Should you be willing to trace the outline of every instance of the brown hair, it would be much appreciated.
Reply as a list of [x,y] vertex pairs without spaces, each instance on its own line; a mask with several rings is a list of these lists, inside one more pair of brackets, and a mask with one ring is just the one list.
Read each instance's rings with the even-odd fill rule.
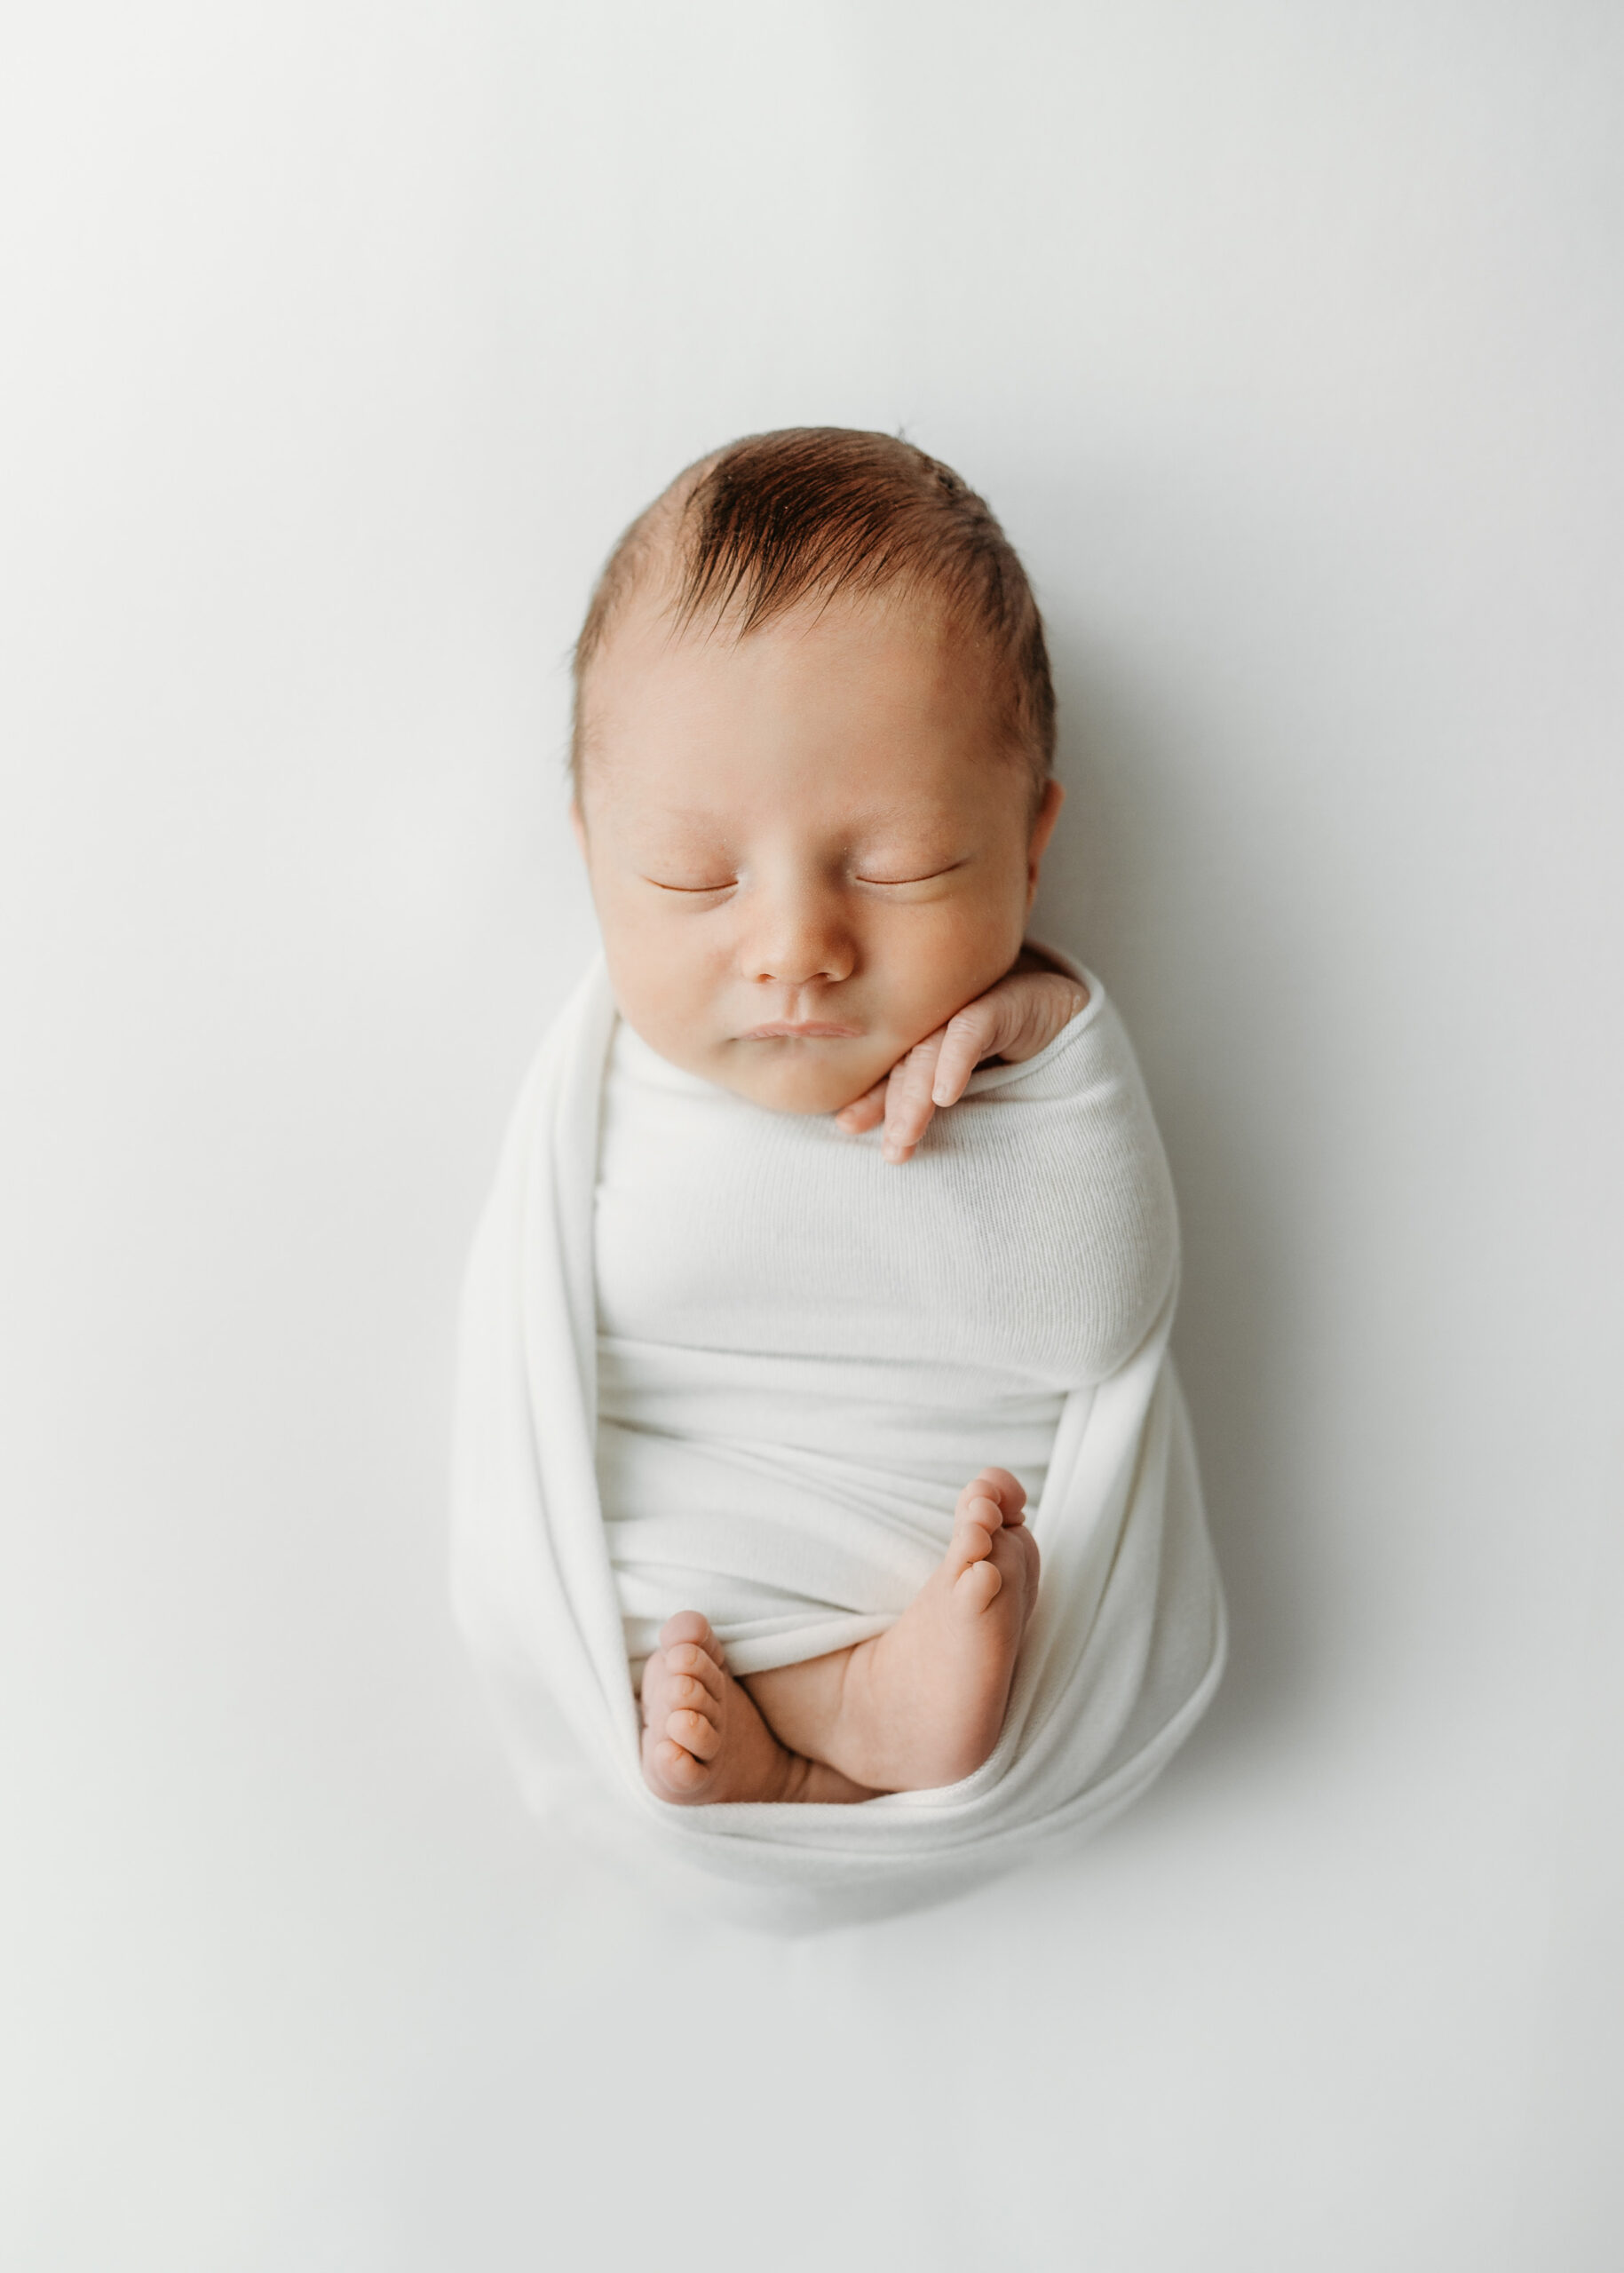
[[984,645],[1001,741],[1030,766],[1034,814],[1052,765],[1056,735],[1055,701],[1041,615],[1018,558],[986,504],[954,471],[901,439],[867,431],[827,427],[790,429],[743,438],[687,469],[625,532],[611,554],[592,596],[573,658],[575,701],[569,770],[578,790],[582,749],[582,693],[587,673],[615,617],[637,587],[656,569],[673,583],[671,612],[677,628],[731,618],[741,639],[808,598],[901,588],[933,598],[957,632]]

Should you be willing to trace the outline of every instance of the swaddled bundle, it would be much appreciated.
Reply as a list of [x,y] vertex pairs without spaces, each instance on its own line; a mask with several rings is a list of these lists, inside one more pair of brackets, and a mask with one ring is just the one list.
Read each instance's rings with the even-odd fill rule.
[[[822,1116],[775,1113],[666,1063],[619,1019],[602,964],[590,972],[546,1040],[519,1103],[464,1291],[454,1549],[458,1609],[531,1794],[730,1888],[749,1913],[792,1923],[874,1913],[937,1897],[1094,1827],[1146,1786],[1200,1716],[1222,1667],[1224,1616],[1182,1406],[1165,1347],[1176,1285],[1176,1224],[1165,1163],[1128,1040],[1100,987],[1048,1049],[1023,1065],[986,1067],[905,1175]],[[682,1608],[705,1612],[738,1675],[800,1662],[885,1630],[941,1560],[960,1487],[986,1463],[1009,1467],[1034,1500],[1043,1575],[999,1742],[984,1765],[955,1786],[843,1804],[669,1806],[644,1784],[633,1679],[664,1618]]]

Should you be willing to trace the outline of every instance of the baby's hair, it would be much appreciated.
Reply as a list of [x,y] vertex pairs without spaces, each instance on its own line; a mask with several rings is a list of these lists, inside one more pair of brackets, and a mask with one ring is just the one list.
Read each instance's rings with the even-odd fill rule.
[[934,603],[957,636],[982,645],[1000,743],[1029,768],[1034,815],[1054,761],[1056,707],[1042,618],[1020,561],[986,503],[953,471],[908,442],[877,432],[828,427],[788,429],[741,439],[690,467],[623,533],[595,588],[573,658],[575,700],[569,772],[580,791],[583,684],[614,618],[643,582],[656,576],[670,586],[670,619],[680,631],[704,619],[744,638],[811,597],[825,604],[841,593],[897,590]]

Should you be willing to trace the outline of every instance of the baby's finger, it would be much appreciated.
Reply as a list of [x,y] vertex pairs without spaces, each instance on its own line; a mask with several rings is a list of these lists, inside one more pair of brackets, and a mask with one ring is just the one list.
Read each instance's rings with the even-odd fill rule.
[[944,1107],[957,1102],[980,1059],[994,1054],[999,1046],[998,1031],[1002,1022],[995,996],[990,994],[966,1007],[947,1023],[934,1072],[931,1097],[935,1106]]
[[847,1133],[860,1134],[876,1127],[884,1117],[889,1079],[889,1073],[866,1093],[844,1108],[835,1116],[837,1126]]
[[890,1073],[885,1104],[885,1131],[882,1148],[883,1159],[894,1164],[907,1160],[920,1142],[933,1114],[932,1081],[944,1033],[940,1028],[916,1045]]

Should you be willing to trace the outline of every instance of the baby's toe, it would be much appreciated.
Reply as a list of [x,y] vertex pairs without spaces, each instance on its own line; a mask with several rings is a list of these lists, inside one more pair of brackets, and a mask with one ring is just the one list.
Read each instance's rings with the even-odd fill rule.
[[718,1663],[696,1643],[678,1643],[663,1652],[663,1692],[673,1696],[680,1685],[686,1684],[678,1701],[699,1704],[697,1691],[718,1704],[725,1694],[725,1677]]
[[971,1565],[983,1562],[990,1555],[994,1535],[1000,1530],[1003,1519],[997,1503],[971,1485],[961,1496],[947,1559],[949,1574],[955,1578]]
[[704,1713],[690,1709],[678,1709],[669,1714],[665,1723],[665,1736],[701,1762],[708,1762],[715,1758],[721,1747],[722,1738],[719,1727]]
[[646,1756],[657,1790],[661,1785],[671,1792],[690,1793],[699,1789],[706,1783],[711,1773],[709,1767],[681,1745],[668,1737],[656,1741]]
[[984,1559],[970,1563],[963,1569],[953,1586],[953,1599],[957,1607],[973,1615],[979,1615],[988,1608],[1003,1588],[1003,1573],[997,1562],[989,1556]]
[[666,1713],[685,1709],[715,1719],[718,1700],[717,1692],[693,1674],[673,1671],[667,1675],[661,1685],[661,1703]]
[[699,1612],[687,1611],[674,1614],[661,1629],[660,1643],[663,1649],[677,1644],[695,1645],[709,1653],[720,1657],[720,1650],[708,1620]]
[[967,1488],[967,1493],[982,1494],[994,1500],[999,1507],[1004,1523],[1013,1527],[1022,1521],[1026,1503],[1026,1489],[1010,1471],[998,1467],[989,1467],[983,1469]]

